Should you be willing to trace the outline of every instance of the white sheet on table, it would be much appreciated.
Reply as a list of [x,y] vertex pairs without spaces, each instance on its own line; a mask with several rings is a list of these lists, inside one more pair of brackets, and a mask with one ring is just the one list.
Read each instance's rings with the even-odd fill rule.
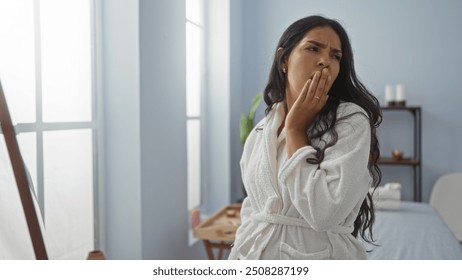
[[462,246],[436,211],[429,204],[416,202],[402,201],[401,206],[399,211],[376,211],[376,221],[373,228],[374,237],[379,246],[375,247],[365,243],[368,250],[373,249],[368,255],[369,259],[402,260],[407,259],[422,260],[427,259],[431,260],[440,259],[455,259],[462,260]]

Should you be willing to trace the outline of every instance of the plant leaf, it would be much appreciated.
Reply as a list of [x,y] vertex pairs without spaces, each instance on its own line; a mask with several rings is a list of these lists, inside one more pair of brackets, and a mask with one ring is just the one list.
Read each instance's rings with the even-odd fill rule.
[[262,94],[258,93],[252,100],[250,110],[248,115],[241,114],[240,119],[240,136],[241,144],[244,145],[246,141],[247,138],[254,127],[254,115],[260,103],[262,98]]
[[254,115],[262,99],[262,93],[257,93],[253,99],[252,100],[250,109],[248,117],[253,121],[254,117]]
[[240,119],[240,137],[241,143],[243,146],[249,133],[248,129],[247,120],[248,120],[246,115],[241,114]]

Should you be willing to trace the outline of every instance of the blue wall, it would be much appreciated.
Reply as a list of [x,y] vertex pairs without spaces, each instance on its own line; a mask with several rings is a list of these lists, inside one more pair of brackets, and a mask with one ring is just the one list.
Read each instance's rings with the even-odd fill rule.
[[128,2],[123,0],[101,2],[97,10],[100,38],[97,42],[99,53],[97,67],[100,68],[98,82],[104,96],[104,159],[103,157],[104,188],[101,192],[100,203],[99,211],[101,215],[100,231],[101,247],[109,259],[142,259],[141,230],[141,206],[140,199],[141,195],[140,152],[140,124],[139,42],[139,7],[138,2]]
[[152,1],[148,0],[105,0],[96,14],[101,17],[101,65],[102,87],[104,98],[104,125],[105,129],[104,152],[105,180],[103,205],[104,218],[102,248],[109,259],[205,259],[206,255],[202,243],[198,242],[193,246],[189,246],[188,234],[189,230],[186,188],[187,179],[186,136],[186,104],[185,17],[185,0]]
[[[462,24],[462,1],[450,0],[437,1],[423,0],[406,0],[376,1],[356,0],[346,1],[336,0],[317,1],[295,0],[252,0],[239,2],[241,10],[235,10],[233,17],[241,22],[232,22],[232,26],[239,29],[242,35],[240,43],[233,42],[241,48],[240,57],[232,58],[239,60],[242,64],[234,73],[241,73],[233,82],[233,85],[239,83],[241,112],[247,111],[251,99],[255,93],[263,90],[272,60],[273,53],[280,35],[291,22],[314,13],[337,19],[343,24],[349,34],[354,51],[357,72],[362,81],[376,96],[383,103],[385,84],[401,84],[405,86],[408,105],[422,106],[423,114],[423,185],[423,201],[428,201],[432,186],[437,178],[444,173],[462,170],[462,150],[457,146],[462,140],[462,124],[459,120],[457,112],[462,101],[462,92],[457,82],[461,74],[462,56],[460,50],[462,43],[462,33],[459,28]],[[409,114],[385,114],[383,125],[379,132],[382,154],[390,155],[392,149],[397,148],[403,149],[407,155],[412,155],[412,119]],[[383,183],[390,181],[400,181],[403,185],[403,199],[412,200],[412,168],[383,166]],[[233,162],[233,173],[238,167],[238,162]],[[233,147],[233,154],[239,153],[238,147]],[[261,107],[258,117],[264,116]],[[237,187],[235,191],[237,198],[239,191]]]

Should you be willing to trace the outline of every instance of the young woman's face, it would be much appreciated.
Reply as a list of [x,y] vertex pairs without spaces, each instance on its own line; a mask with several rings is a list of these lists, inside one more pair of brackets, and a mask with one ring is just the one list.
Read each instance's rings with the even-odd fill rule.
[[336,32],[330,27],[318,27],[309,31],[305,35],[294,48],[287,59],[283,62],[283,66],[286,70],[286,97],[291,104],[295,101],[307,80],[313,78],[314,74],[318,71],[322,72],[325,67],[328,70],[327,75],[331,76],[330,83],[327,88],[330,89],[338,75],[340,68],[340,61],[342,56],[340,39]]

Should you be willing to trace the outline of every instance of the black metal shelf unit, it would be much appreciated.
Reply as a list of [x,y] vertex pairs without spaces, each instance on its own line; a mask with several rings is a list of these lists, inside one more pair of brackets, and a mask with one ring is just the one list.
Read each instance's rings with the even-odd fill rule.
[[414,185],[414,201],[422,202],[422,186],[421,182],[422,178],[421,168],[422,160],[422,125],[421,106],[395,106],[389,107],[381,107],[382,112],[384,113],[387,111],[405,111],[410,112],[413,116],[414,121],[413,125],[414,131],[413,135],[414,145],[414,157],[412,158],[395,159],[391,158],[383,158],[381,157],[378,161],[379,164],[388,165],[407,165],[413,167]]

